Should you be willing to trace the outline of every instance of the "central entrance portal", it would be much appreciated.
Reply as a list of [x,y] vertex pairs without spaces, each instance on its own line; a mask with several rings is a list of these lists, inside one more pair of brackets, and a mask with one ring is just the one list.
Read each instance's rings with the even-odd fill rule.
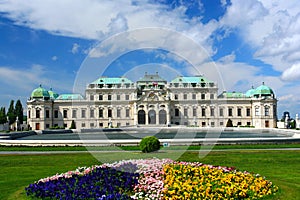
[[156,112],[154,110],[150,110],[148,114],[148,120],[149,124],[156,124]]
[[138,110],[138,124],[146,124],[146,121],[145,118],[146,120],[145,115],[146,115],[144,110],[140,110],[139,112]]

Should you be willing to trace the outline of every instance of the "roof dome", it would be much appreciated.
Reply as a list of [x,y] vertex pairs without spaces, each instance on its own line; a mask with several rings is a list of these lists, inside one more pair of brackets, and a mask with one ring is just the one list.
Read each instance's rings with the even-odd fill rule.
[[53,91],[51,87],[50,90],[48,92],[50,96],[51,99],[56,99],[59,95],[59,94]]
[[245,93],[246,97],[252,97],[255,92],[255,90],[253,86],[252,87],[251,89],[250,89]]
[[258,95],[265,96],[269,96],[274,95],[274,93],[272,89],[264,84],[264,81],[263,84],[255,89],[254,93],[252,94],[256,96]]
[[31,94],[31,98],[50,98],[49,92],[40,85],[39,87],[33,90]]

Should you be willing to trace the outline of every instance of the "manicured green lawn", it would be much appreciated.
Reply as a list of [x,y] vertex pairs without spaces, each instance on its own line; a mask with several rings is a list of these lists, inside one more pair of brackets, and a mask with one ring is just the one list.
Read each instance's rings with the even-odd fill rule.
[[24,193],[24,187],[38,179],[75,169],[79,166],[88,166],[96,164],[100,164],[100,161],[110,161],[134,158],[158,157],[161,158],[174,158],[186,161],[197,161],[209,164],[227,166],[234,166],[239,169],[261,174],[279,186],[280,190],[274,199],[282,199],[293,200],[299,198],[300,184],[300,150],[258,150],[212,151],[203,158],[199,158],[199,151],[193,151],[183,152],[162,150],[157,153],[144,154],[136,152],[115,152],[107,153],[107,152],[88,154],[89,153],[71,154],[32,155],[0,155],[1,168],[0,179],[0,199],[27,199]]

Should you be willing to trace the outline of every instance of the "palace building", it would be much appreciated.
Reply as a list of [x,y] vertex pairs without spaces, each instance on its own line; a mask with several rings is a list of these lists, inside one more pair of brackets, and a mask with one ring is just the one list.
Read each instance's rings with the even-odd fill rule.
[[258,128],[272,128],[276,126],[277,114],[277,100],[272,89],[263,83],[258,88],[252,88],[245,93],[237,92],[223,92],[218,95],[218,88],[217,84],[203,76],[195,76],[191,77],[179,76],[169,82],[160,77],[158,73],[154,74],[146,74],[137,81],[134,82],[124,77],[101,77],[89,84],[85,91],[85,95],[77,94],[58,94],[51,90],[47,90],[41,86],[33,90],[27,103],[28,109],[28,125],[34,130],[42,130],[54,127],[61,127],[70,128],[73,120],[77,129],[86,129],[133,126],[174,126],[178,125],[202,127],[224,127],[231,122],[233,126],[246,126]]

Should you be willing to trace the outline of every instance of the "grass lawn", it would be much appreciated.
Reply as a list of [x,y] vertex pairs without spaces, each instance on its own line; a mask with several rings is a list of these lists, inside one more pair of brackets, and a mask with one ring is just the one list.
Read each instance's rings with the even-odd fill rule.
[[197,161],[209,164],[227,166],[234,166],[239,169],[261,174],[276,184],[280,189],[279,193],[273,199],[278,199],[293,200],[299,198],[300,190],[300,150],[239,150],[215,151],[211,152],[203,158],[199,158],[199,151],[186,151],[178,156],[178,151],[172,151],[162,150],[161,152],[155,153],[144,154],[136,152],[112,152],[110,153],[104,152],[89,154],[90,153],[70,154],[32,155],[0,155],[1,170],[0,177],[0,199],[28,199],[25,195],[24,188],[29,184],[39,179],[59,173],[65,172],[69,170],[73,170],[79,166],[88,166],[101,163],[98,161],[110,161],[134,158],[158,157],[161,158],[178,158],[178,160],[191,161]]

